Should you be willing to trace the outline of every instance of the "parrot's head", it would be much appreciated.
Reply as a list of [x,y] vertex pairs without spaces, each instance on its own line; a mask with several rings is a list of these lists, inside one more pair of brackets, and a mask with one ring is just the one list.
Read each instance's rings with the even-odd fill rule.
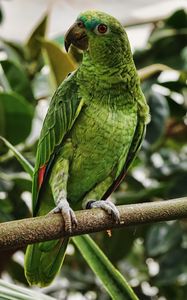
[[118,20],[111,16],[103,12],[92,10],[80,14],[77,19],[75,23],[70,27],[65,36],[65,48],[67,52],[71,44],[85,52],[89,52],[93,59],[97,59],[98,62],[102,60],[106,61],[108,56],[110,56],[116,53],[118,55],[123,52],[129,49],[129,45],[127,36],[125,31],[123,27]]

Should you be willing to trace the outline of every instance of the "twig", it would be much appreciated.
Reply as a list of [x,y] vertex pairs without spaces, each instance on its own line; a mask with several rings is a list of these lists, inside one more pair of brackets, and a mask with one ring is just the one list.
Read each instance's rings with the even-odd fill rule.
[[19,248],[29,244],[58,238],[64,236],[72,236],[95,232],[122,227],[133,225],[138,225],[148,223],[178,219],[187,218],[187,197],[171,200],[147,203],[118,206],[121,218],[120,224],[116,224],[109,215],[100,209],[96,209],[77,211],[76,214],[78,225],[71,233],[71,234],[64,231],[64,224],[61,215],[57,214],[52,214],[42,217],[37,217],[3,223],[0,224],[0,250],[4,250],[14,248]]

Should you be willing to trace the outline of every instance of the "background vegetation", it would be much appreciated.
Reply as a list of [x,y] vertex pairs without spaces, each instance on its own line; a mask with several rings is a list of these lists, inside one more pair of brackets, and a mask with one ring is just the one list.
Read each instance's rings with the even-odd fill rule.
[[[145,49],[140,49],[134,53],[135,62],[138,69],[158,63],[164,65],[142,82],[142,86],[151,110],[152,121],[148,126],[146,137],[143,146],[139,155],[125,180],[113,195],[117,204],[133,203],[187,196],[187,83],[187,14],[182,9],[172,15],[166,20],[153,24],[153,29],[147,42]],[[55,89],[64,77],[77,66],[81,59],[81,54],[72,49],[70,58],[63,50],[63,37],[59,37],[53,41],[46,40],[46,34],[47,16],[44,17],[24,44],[1,39],[0,44],[0,134],[16,146],[29,161],[34,165],[37,141],[46,108]],[[185,219],[183,222],[168,222],[114,231],[110,239],[105,232],[93,235],[95,240],[104,252],[130,283],[141,300],[155,300],[159,299],[176,300],[185,300],[187,293],[187,227]],[[31,182],[29,177],[3,143],[0,144],[0,222],[24,218],[30,216]],[[59,276],[51,286],[42,291],[57,299],[71,299],[67,296],[83,295],[81,299],[109,299],[99,280],[94,275],[74,245],[70,244],[64,265]],[[9,277],[14,283],[27,286],[23,271],[23,248],[16,252],[12,250],[1,253],[0,266],[0,273],[3,278]]]

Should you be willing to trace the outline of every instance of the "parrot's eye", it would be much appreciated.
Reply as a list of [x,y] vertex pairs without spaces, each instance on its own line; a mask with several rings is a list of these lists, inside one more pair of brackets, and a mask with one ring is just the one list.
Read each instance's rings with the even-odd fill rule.
[[108,26],[105,24],[99,24],[98,26],[97,24],[96,31],[96,32],[100,34],[104,34],[108,33],[109,29],[108,31]]

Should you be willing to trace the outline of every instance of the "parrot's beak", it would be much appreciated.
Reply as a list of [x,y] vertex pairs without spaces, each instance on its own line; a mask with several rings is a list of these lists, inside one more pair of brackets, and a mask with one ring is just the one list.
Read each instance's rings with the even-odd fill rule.
[[88,38],[86,32],[85,26],[84,26],[83,22],[77,21],[70,27],[65,36],[65,48],[67,52],[71,44],[72,44],[79,49],[84,50],[86,50],[88,47]]

